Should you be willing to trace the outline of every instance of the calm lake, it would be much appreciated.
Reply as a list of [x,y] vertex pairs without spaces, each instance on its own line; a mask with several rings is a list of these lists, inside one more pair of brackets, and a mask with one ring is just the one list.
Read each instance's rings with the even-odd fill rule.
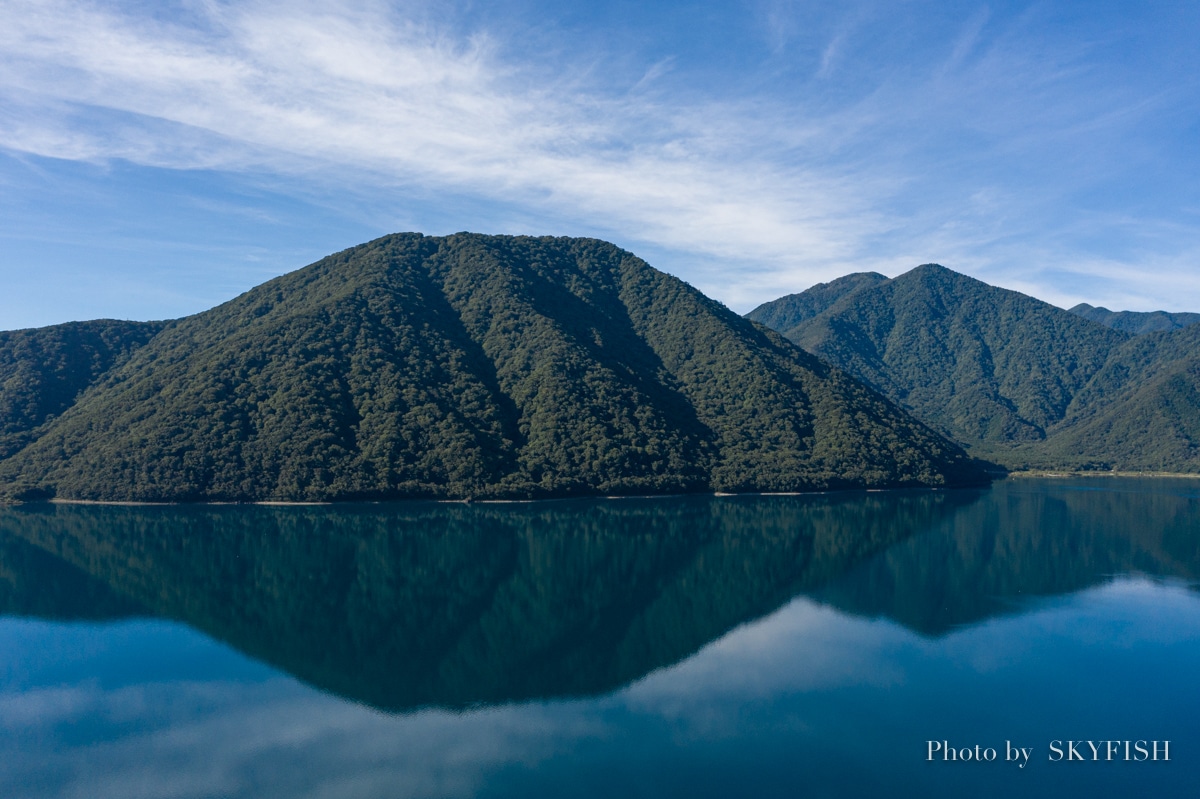
[[1200,762],[1200,479],[1006,480],[986,490],[759,497],[701,497],[472,505],[425,503],[315,507],[212,506],[172,507],[28,506],[0,510],[0,797],[455,797],[1194,796]]

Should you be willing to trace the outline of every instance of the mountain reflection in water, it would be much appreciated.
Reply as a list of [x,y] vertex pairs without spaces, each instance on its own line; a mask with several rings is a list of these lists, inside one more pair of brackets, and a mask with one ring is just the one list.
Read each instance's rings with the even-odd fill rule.
[[1159,483],[1166,491],[1121,491],[1119,481],[1105,480],[1099,493],[1087,482],[1006,481],[986,491],[910,492],[774,497],[706,497],[497,505],[416,503],[317,507],[207,506],[184,507],[32,506],[0,511],[0,614],[90,620],[146,615],[181,621],[322,689],[391,712],[431,706],[456,708],[529,699],[603,694],[685,658],[741,624],[765,615],[801,593],[850,613],[887,617],[928,636],[1018,609],[1027,598],[1079,591],[1124,573],[1192,582],[1200,573],[1200,518],[1194,482]]

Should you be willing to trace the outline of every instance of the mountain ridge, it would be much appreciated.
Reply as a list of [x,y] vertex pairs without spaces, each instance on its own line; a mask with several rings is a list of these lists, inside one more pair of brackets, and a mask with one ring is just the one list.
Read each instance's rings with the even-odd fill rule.
[[1092,306],[1086,303],[1080,303],[1067,310],[1069,312],[1118,330],[1139,335],[1156,332],[1164,332],[1181,329],[1200,322],[1200,313],[1155,311],[1148,312],[1112,311],[1104,307]]
[[[894,278],[843,294],[819,312],[783,332],[789,339],[869,384],[978,456],[1012,469],[1063,469],[1200,472],[1200,366],[1194,353],[1200,352],[1200,326],[1187,326],[1167,331],[1135,334],[1013,291],[995,287],[935,264],[925,264]],[[825,285],[814,287],[823,299]],[[805,303],[802,292],[792,305]]]
[[346,250],[262,285],[209,311],[173,322],[87,389],[75,405],[49,423],[30,444],[0,464],[0,477],[17,496],[116,501],[218,501],[521,497],[708,491],[782,491],[975,483],[985,479],[963,452],[847,375],[611,244],[596,240],[496,236],[395,234]]
[[[1064,415],[1071,396],[1102,365],[1109,351],[1128,337],[1025,295],[992,286],[935,264],[925,264],[891,280],[845,296],[821,313],[787,331],[787,336],[803,348],[850,372],[960,441],[1039,440]],[[1069,342],[1069,358],[1060,357],[1062,340]]]
[[783,333],[826,310],[844,297],[857,291],[890,280],[885,275],[873,272],[849,274],[826,283],[819,283],[801,293],[788,295],[761,305],[746,315],[747,318]]

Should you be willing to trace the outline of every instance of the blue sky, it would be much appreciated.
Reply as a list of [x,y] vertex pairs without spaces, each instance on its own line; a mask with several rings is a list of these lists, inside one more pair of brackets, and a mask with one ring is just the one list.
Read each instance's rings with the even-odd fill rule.
[[408,2],[292,2],[4,0],[0,16],[0,329],[98,317],[167,318],[202,311],[262,281],[378,235],[404,230],[597,236],[613,241],[743,312],[766,300],[857,270],[897,274],[929,261],[1066,306],[1083,300],[1117,309],[1200,309],[1200,4],[1176,3],[791,2],[784,0],[692,3]]

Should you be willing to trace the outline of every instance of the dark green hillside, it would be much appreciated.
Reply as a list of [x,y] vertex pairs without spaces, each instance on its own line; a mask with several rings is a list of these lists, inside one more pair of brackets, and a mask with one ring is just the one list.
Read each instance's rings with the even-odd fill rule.
[[1155,332],[1165,332],[1184,328],[1200,322],[1200,313],[1154,311],[1150,312],[1112,311],[1103,307],[1095,307],[1085,303],[1081,303],[1069,309],[1069,312],[1118,330],[1138,335]]
[[702,490],[804,490],[860,486],[941,485],[975,481],[981,476],[958,449],[851,379],[613,245],[595,240],[457,235],[439,239],[404,233],[367,243],[265,284],[215,309],[174,323],[101,380],[84,399],[45,428],[39,439],[0,467],[0,477],[17,495],[110,500],[319,500],[405,497],[557,496],[582,493],[636,493]]
[[1110,406],[1126,402],[1142,388],[1171,375],[1189,369],[1200,356],[1200,327],[1189,327],[1169,332],[1145,334],[1131,339],[1113,351],[1103,367],[1077,395],[1066,420],[1072,423],[1084,421]]
[[[1068,312],[1022,294],[991,286],[936,265],[925,265],[889,281],[877,281],[841,296],[821,312],[785,331],[791,340],[872,385],[928,423],[967,445],[973,454],[1011,468],[1200,472],[1200,325],[1183,326],[1188,315],[1121,314],[1080,306]],[[1137,335],[1116,328],[1141,331],[1170,317],[1175,330]],[[823,303],[829,287],[817,286],[814,308]],[[805,293],[784,299],[803,304]]]
[[1116,349],[1099,373],[1077,397],[1060,432],[1035,451],[1026,454],[1033,465],[1047,462],[1082,463],[1124,471],[1153,471],[1192,472],[1200,470],[1200,326],[1191,326],[1170,332],[1144,334]]
[[823,284],[816,284],[804,292],[788,295],[761,305],[747,314],[747,318],[787,335],[791,329],[823,312],[842,298],[859,290],[886,282],[888,278],[882,274],[871,272],[867,273],[854,273]]
[[160,331],[165,323],[97,320],[63,324],[42,328],[0,332],[0,460],[9,457],[32,440],[36,428],[71,406],[82,392],[100,376]]
[[1103,366],[1110,353],[1130,337],[1020,293],[991,286],[937,265],[924,265],[892,280],[849,294],[817,316],[787,332],[799,345],[868,382],[924,420],[968,444],[1041,441],[1066,415],[1073,398]]

